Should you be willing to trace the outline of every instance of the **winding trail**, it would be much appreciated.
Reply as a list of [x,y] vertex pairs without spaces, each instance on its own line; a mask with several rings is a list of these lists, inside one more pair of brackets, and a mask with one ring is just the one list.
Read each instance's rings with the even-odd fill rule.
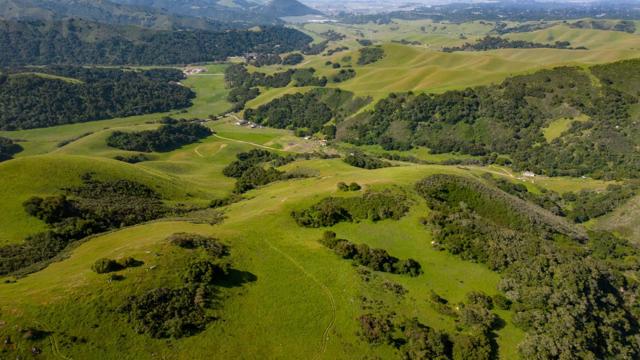
[[213,136],[220,139],[239,143],[242,143],[262,148],[275,151],[281,151],[283,150],[272,147],[251,142],[240,140],[225,137],[215,134]]
[[313,274],[309,273],[305,268],[292,257],[272,244],[272,243],[265,239],[263,241],[273,250],[279,253],[296,267],[306,276],[318,285],[325,293],[330,302],[331,308],[331,318],[325,329],[324,329],[320,343],[320,350],[313,359],[317,359],[321,357],[321,355],[325,353],[329,337],[329,333],[334,326],[336,321],[336,309],[337,309],[334,297],[330,289],[316,278]]

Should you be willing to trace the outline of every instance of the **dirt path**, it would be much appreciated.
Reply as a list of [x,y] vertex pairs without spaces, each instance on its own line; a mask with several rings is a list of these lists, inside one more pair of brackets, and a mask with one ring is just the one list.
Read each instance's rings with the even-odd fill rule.
[[272,243],[265,239],[264,241],[270,248],[283,256],[304,274],[320,287],[325,293],[331,305],[331,318],[324,330],[322,336],[320,343],[320,348],[314,359],[318,359],[325,353],[331,329],[334,327],[336,319],[336,305],[335,300],[331,291],[328,287],[319,281],[314,275],[310,273],[292,257],[272,244]]
[[270,150],[277,151],[281,151],[281,149],[279,149],[272,147],[267,146],[251,142],[240,140],[225,137],[215,134],[214,133],[214,137],[216,137],[220,139],[234,142],[247,144],[258,147]]

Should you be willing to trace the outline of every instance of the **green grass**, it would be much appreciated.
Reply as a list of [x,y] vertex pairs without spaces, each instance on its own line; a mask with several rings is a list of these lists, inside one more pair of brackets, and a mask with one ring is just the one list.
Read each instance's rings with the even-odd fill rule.
[[542,129],[545,139],[550,142],[559,137],[566,131],[570,128],[573,123],[577,121],[580,122],[588,121],[588,116],[584,115],[574,118],[563,118],[557,119],[553,121],[546,127]]
[[[353,242],[383,248],[399,258],[415,258],[423,265],[424,275],[414,278],[377,272],[370,283],[362,280],[352,265],[317,243],[324,229],[299,228],[289,214],[337,193],[337,182],[356,182],[370,189],[396,184],[410,189],[415,182],[431,174],[446,173],[477,177],[487,172],[520,183],[537,192],[544,188],[560,192],[605,188],[610,183],[588,179],[536,177],[528,180],[504,167],[420,165],[411,164],[375,170],[365,170],[349,166],[339,159],[323,160],[316,159],[291,162],[281,170],[309,169],[316,177],[274,183],[246,194],[247,199],[224,209],[225,222],[213,226],[173,220],[162,220],[95,236],[77,245],[66,258],[13,283],[0,282],[0,319],[7,324],[0,328],[0,336],[11,335],[25,357],[33,344],[22,338],[15,326],[33,326],[53,332],[51,336],[36,344],[44,350],[43,357],[116,359],[127,358],[320,358],[331,359],[370,358],[391,358],[397,355],[389,345],[371,347],[357,338],[357,317],[364,313],[361,297],[380,300],[384,309],[396,312],[398,317],[416,317],[425,324],[452,333],[457,325],[453,320],[436,312],[427,301],[431,289],[455,304],[473,289],[495,295],[500,276],[482,265],[465,261],[431,247],[431,232],[419,223],[429,210],[417,196],[408,215],[399,221],[341,223],[331,229]],[[274,129],[254,129],[236,126],[233,117],[207,123],[217,134],[169,153],[150,153],[151,160],[133,165],[111,160],[116,155],[132,154],[106,146],[105,140],[113,130],[138,131],[159,126],[154,122],[167,113],[141,116],[14,132],[0,132],[0,136],[23,140],[24,152],[17,158],[0,164],[0,215],[0,245],[20,242],[27,235],[45,229],[44,224],[23,212],[22,202],[33,195],[47,196],[80,182],[80,175],[91,170],[102,178],[124,178],[146,183],[173,202],[203,204],[231,193],[235,181],[222,175],[222,170],[240,152],[259,147],[285,152],[307,152],[321,149],[317,143],[294,137],[290,131]],[[514,49],[479,53],[446,54],[435,50],[439,45],[460,42],[459,35],[481,36],[492,26],[475,23],[457,25],[399,21],[391,25],[305,25],[306,31],[318,33],[332,27],[347,34],[351,50],[328,57],[310,55],[300,67],[315,67],[320,75],[331,75],[335,70],[323,65],[326,60],[338,61],[350,53],[356,61],[355,30],[383,44],[388,57],[374,64],[355,68],[359,76],[339,86],[360,95],[378,99],[392,91],[435,91],[499,82],[507,76],[561,64],[586,64],[637,55],[636,49],[621,49],[632,41],[624,34],[612,40],[618,45],[607,48],[604,39],[565,35],[594,45],[594,50],[575,52],[551,49],[535,50]],[[130,295],[139,294],[158,286],[180,286],[179,272],[188,260],[188,253],[166,244],[165,237],[179,231],[213,235],[231,246],[234,268],[255,274],[258,281],[220,291],[222,309],[214,312],[218,319],[199,335],[179,340],[154,340],[136,333],[116,309]],[[210,65],[206,73],[183,81],[199,95],[187,112],[171,112],[175,117],[205,117],[229,111],[222,75],[224,65]],[[117,258],[130,255],[145,262],[143,267],[124,269],[125,281],[110,283],[89,268],[100,257]],[[507,325],[497,332],[501,359],[514,359],[524,333],[512,325],[512,312],[496,311]],[[637,200],[609,215],[619,222],[601,223],[622,233],[638,227],[635,217]],[[426,148],[397,153],[431,161],[469,158],[460,154],[431,154]],[[290,87],[282,89],[263,89],[263,95],[249,103],[252,108],[283,94],[307,90]],[[399,283],[409,291],[401,299],[381,288],[384,279]],[[551,123],[545,132],[549,140],[560,135],[571,121],[561,119]],[[423,47],[387,43],[401,38],[425,42]],[[71,336],[86,337],[87,343],[71,343]],[[288,67],[268,67],[259,71],[278,71]],[[78,139],[60,148],[57,143],[74,138]],[[365,147],[368,152],[382,152],[378,146]],[[322,351],[323,335],[327,329],[326,349]]]
[[[88,345],[63,348],[59,351],[69,357],[99,355],[103,358],[115,358],[123,351],[134,357],[142,356],[150,350],[160,354],[179,353],[181,358],[240,356],[250,358],[266,354],[273,358],[311,358],[319,353],[321,336],[334,316],[329,294],[335,303],[335,324],[329,334],[328,346],[321,358],[345,358],[345,348],[371,355],[391,356],[391,347],[370,347],[356,338],[360,296],[375,297],[397,311],[399,316],[416,317],[435,328],[452,331],[455,325],[451,319],[437,314],[426,301],[432,289],[454,302],[460,301],[469,290],[481,290],[494,294],[499,276],[481,265],[470,263],[431,248],[429,232],[418,225],[418,218],[428,213],[424,203],[417,202],[411,213],[400,221],[385,221],[380,223],[340,224],[334,228],[337,233],[354,241],[382,247],[398,257],[414,257],[423,264],[425,274],[417,278],[377,273],[375,285],[363,282],[349,263],[336,256],[317,242],[323,230],[299,228],[289,215],[289,211],[306,206],[334,192],[337,180],[356,181],[366,186],[389,184],[409,185],[426,175],[439,172],[466,173],[460,169],[439,166],[401,167],[367,171],[345,165],[339,160],[311,160],[289,165],[331,170],[335,176],[277,183],[249,194],[251,199],[231,206],[226,213],[227,221],[217,226],[197,225],[181,222],[159,222],[118,231],[92,239],[78,246],[68,258],[13,284],[0,284],[0,310],[18,309],[22,315],[19,320],[8,314],[7,320],[30,324],[43,323],[55,329],[57,338],[80,333],[88,339]],[[258,280],[240,289],[224,290],[229,297],[225,302],[220,321],[214,323],[202,334],[181,340],[157,341],[133,333],[122,317],[109,310],[122,302],[122,297],[115,294],[139,293],[151,287],[176,283],[174,267],[182,261],[162,242],[166,236],[177,231],[189,231],[215,235],[231,245],[235,267],[253,273]],[[116,257],[133,256],[146,262],[143,268],[126,269],[124,282],[110,284],[90,270],[90,265],[99,257]],[[508,324],[498,335],[504,358],[510,358],[523,334]],[[410,292],[399,300],[379,287],[383,278],[401,283]],[[70,298],[83,299],[72,306],[68,302]],[[505,320],[510,321],[509,313],[500,313]],[[92,323],[100,323],[99,328],[92,328]],[[159,266],[151,271],[145,270],[154,265]]]

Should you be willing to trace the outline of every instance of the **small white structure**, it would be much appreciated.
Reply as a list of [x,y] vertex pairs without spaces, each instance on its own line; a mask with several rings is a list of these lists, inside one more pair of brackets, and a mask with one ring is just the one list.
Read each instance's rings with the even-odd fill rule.
[[536,174],[530,171],[526,171],[522,173],[524,177],[532,178],[536,176]]

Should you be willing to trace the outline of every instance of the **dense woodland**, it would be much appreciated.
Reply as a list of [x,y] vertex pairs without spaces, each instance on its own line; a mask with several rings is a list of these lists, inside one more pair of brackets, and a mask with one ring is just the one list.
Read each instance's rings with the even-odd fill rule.
[[500,49],[517,48],[533,49],[536,48],[551,48],[577,50],[587,50],[584,47],[572,48],[570,43],[566,41],[557,41],[552,44],[546,44],[520,40],[511,40],[499,37],[491,36],[489,35],[473,43],[465,43],[464,45],[456,47],[444,47],[443,52],[470,51],[484,51]]
[[184,76],[179,70],[169,69],[160,69],[145,71],[133,71],[111,68],[93,68],[57,66],[38,68],[35,74],[33,69],[20,69],[6,77],[0,84],[0,130],[13,130],[46,127],[65,124],[167,111],[190,106],[195,95],[191,90],[177,84]]
[[184,120],[177,120],[170,118],[166,118],[162,120],[163,125],[155,130],[149,130],[137,132],[130,132],[114,131],[107,139],[107,145],[124,150],[146,152],[165,152],[177,149],[184,145],[190,144],[214,134],[210,129],[198,123]]
[[[586,175],[597,178],[612,179],[638,177],[640,173],[640,154],[635,150],[639,144],[638,129],[630,112],[631,106],[638,103],[638,85],[640,81],[640,60],[630,60],[583,69],[571,67],[563,67],[510,78],[498,85],[451,91],[436,95],[393,94],[377,103],[374,110],[351,121],[338,123],[338,138],[356,144],[381,144],[386,150],[405,149],[415,146],[425,146],[435,153],[457,152],[480,156],[495,154],[507,154],[515,170],[527,170],[552,176],[564,175],[576,177]],[[542,132],[553,121],[561,118],[576,118],[569,128],[557,138],[547,141]],[[594,86],[592,79],[597,79],[598,84]]]
[[249,30],[233,30],[217,31],[198,30],[160,31],[135,28],[122,28],[74,19],[61,22],[27,21],[0,21],[0,46],[3,50],[0,54],[0,66],[47,65],[51,64],[134,65],[171,65],[224,60],[230,56],[237,56],[252,52],[277,54],[305,48],[312,38],[296,30],[278,26],[263,26],[259,31]]
[[266,126],[295,130],[297,135],[302,136],[310,135],[317,132],[322,131],[326,134],[330,134],[334,132],[326,128],[333,126],[327,123],[333,119],[343,118],[367,104],[371,99],[355,98],[352,93],[338,89],[316,89],[303,93],[287,94],[255,109],[247,109],[244,114],[247,119]]
[[628,261],[638,255],[638,251],[624,240],[607,233],[592,232],[586,234],[544,210],[501,191],[481,184],[474,180],[448,175],[434,175],[419,182],[416,188],[433,210],[426,221],[433,230],[437,246],[465,259],[483,263],[502,274],[500,289],[510,302],[515,313],[513,323],[527,332],[527,337],[519,346],[521,357],[528,359],[571,358],[577,355],[582,358],[637,358],[640,353],[638,318],[638,310],[634,303],[639,291],[637,284],[632,278],[639,269],[636,261]]

